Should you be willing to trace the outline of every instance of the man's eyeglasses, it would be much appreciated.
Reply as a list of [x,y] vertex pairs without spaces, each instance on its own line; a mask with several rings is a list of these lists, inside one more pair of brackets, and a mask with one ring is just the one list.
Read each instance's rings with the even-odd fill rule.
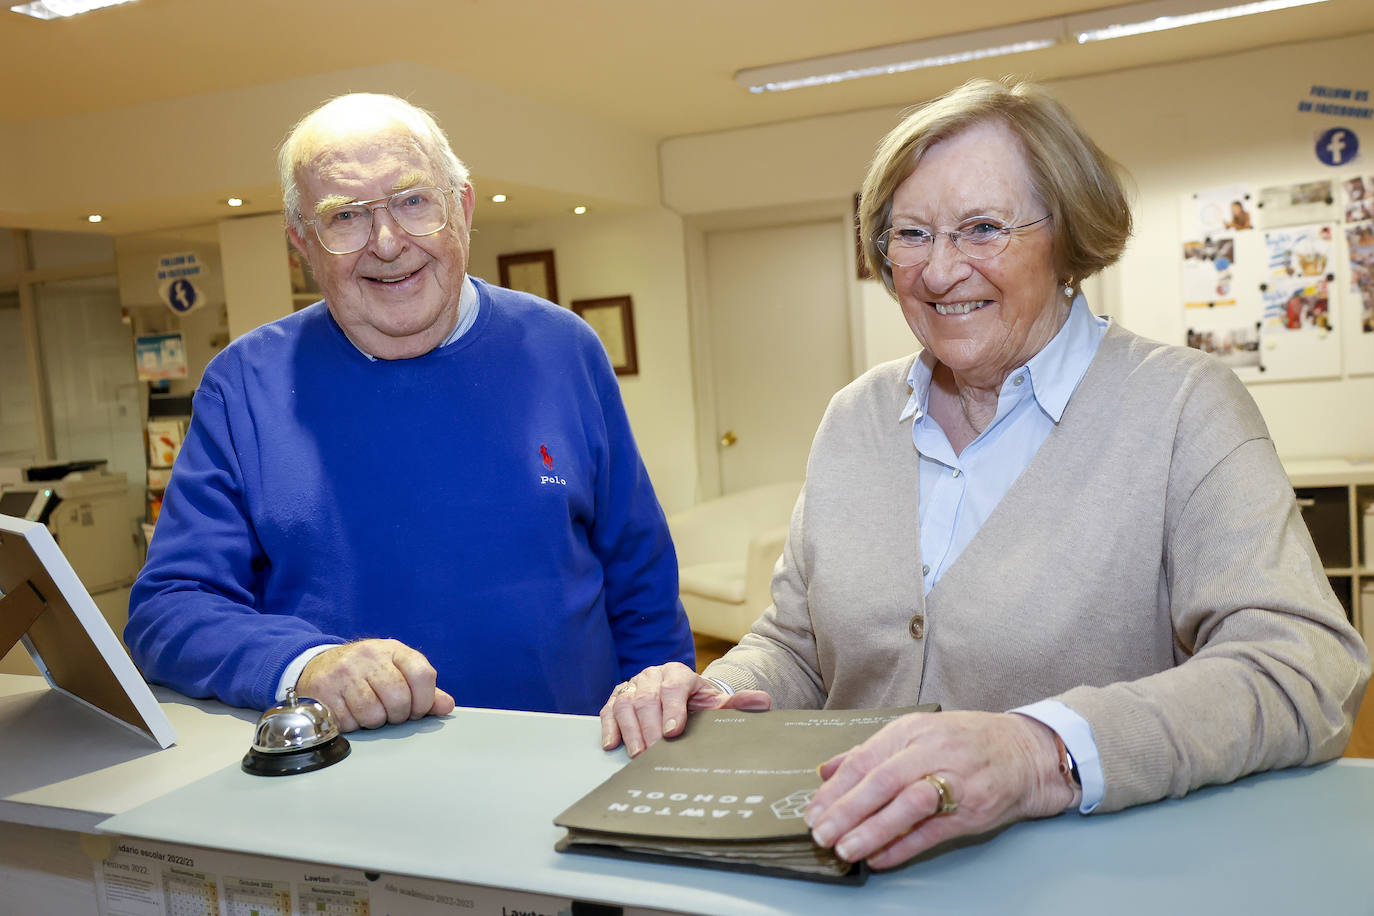
[[336,255],[350,254],[363,249],[371,238],[375,211],[384,205],[400,228],[411,236],[420,237],[433,235],[447,226],[447,201],[450,190],[433,187],[419,187],[405,190],[386,197],[333,207],[320,213],[317,219],[303,221],[313,226],[318,240],[325,250]]
[[1023,224],[1012,226],[992,218],[979,217],[966,220],[953,230],[943,231],[919,228],[888,228],[875,239],[876,245],[891,266],[914,267],[925,263],[930,259],[936,238],[941,235],[947,236],[956,249],[970,258],[983,259],[994,257],[1006,250],[1013,232],[1035,226],[1051,218],[1048,214],[1039,219]]

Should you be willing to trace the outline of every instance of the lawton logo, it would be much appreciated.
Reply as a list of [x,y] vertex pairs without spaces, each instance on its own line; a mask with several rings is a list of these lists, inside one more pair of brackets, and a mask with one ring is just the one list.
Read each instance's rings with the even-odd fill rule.
[[[657,790],[626,789],[626,794],[634,801],[626,802],[610,802],[607,806],[608,811],[640,815],[675,816],[713,820],[728,818],[750,819],[756,813],[756,806],[765,803],[765,796],[756,794],[743,796],[732,794],[677,792],[667,793]],[[779,814],[779,817],[791,816]]]
[[[553,458],[551,454],[548,450],[546,444],[540,444],[539,451],[543,465],[548,470],[552,473],[553,465]],[[540,476],[540,484],[568,485],[566,479],[556,475],[551,474]]]
[[[750,820],[765,800],[765,796],[757,794],[743,796],[732,794],[651,791],[626,789],[630,801],[611,802],[607,804],[607,811],[639,815],[672,816],[714,820],[738,818]],[[797,789],[788,795],[767,803],[769,811],[779,820],[802,819],[814,792],[815,788]]]
[[773,813],[778,819],[795,819],[804,817],[806,808],[815,792],[814,788],[798,790],[783,798],[774,801],[769,805]]

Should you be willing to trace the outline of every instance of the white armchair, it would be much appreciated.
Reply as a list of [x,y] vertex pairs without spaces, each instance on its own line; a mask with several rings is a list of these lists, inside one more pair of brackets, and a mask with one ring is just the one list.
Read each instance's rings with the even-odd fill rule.
[[784,548],[790,515],[801,489],[801,482],[788,482],[757,487],[713,499],[667,518],[678,557],[681,598],[693,633],[737,642],[771,602],[770,586],[773,569]]

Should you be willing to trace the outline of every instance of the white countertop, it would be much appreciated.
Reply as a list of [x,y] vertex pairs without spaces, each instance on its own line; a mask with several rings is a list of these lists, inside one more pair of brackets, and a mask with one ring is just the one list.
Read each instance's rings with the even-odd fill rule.
[[99,821],[99,830],[125,836],[401,875],[662,910],[754,916],[815,913],[1048,914],[1156,914],[1172,912],[1269,914],[1371,912],[1368,866],[1374,859],[1374,761],[1341,760],[1325,766],[1264,774],[1116,814],[1088,817],[1072,814],[1020,824],[872,877],[860,888],[679,866],[556,853],[553,847],[562,834],[551,819],[625,763],[624,751],[603,752],[595,718],[460,708],[451,715],[350,735],[351,756],[321,771],[282,778],[251,777],[238,767],[257,715],[157,691],[180,736],[166,751],[49,690],[38,677],[0,676],[0,820],[84,830]]

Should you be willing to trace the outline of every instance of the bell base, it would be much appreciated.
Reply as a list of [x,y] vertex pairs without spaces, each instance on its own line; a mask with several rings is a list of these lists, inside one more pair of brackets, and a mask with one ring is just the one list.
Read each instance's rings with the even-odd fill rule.
[[281,753],[266,753],[251,748],[242,760],[241,767],[245,772],[259,776],[281,776],[309,772],[329,766],[347,757],[351,751],[351,746],[344,736],[338,735],[327,742],[317,747]]

